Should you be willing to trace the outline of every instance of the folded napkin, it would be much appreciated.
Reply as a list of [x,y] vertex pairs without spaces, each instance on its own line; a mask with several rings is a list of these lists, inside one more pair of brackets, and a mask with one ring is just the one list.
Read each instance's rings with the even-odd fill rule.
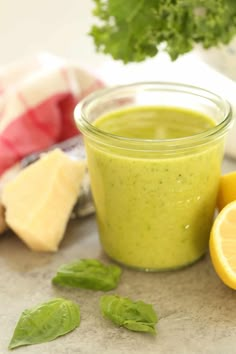
[[65,140],[78,134],[78,130],[75,125],[73,117],[73,111],[76,103],[89,93],[103,86],[102,82],[97,79],[85,70],[73,64],[54,56],[47,54],[43,54],[33,58],[16,64],[12,64],[6,67],[0,68],[0,176],[9,168],[26,156],[30,154],[47,148],[54,144]]

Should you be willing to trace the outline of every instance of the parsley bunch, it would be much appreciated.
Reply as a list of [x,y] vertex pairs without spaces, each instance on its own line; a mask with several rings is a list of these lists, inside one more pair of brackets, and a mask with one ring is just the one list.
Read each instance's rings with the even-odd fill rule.
[[236,0],[120,0],[94,0],[95,4],[94,14],[99,20],[99,24],[93,26],[90,33],[93,38],[98,51],[112,55],[114,59],[120,59],[124,62],[137,62],[142,61],[146,58],[155,56],[162,47],[170,56],[173,61],[181,55],[192,50],[195,44],[201,44],[204,48],[208,48],[222,44],[227,44],[233,37],[236,33]]

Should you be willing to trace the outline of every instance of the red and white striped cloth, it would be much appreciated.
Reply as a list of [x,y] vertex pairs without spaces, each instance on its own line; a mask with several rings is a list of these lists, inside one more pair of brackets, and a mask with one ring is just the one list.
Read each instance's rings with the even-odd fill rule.
[[75,125],[73,117],[73,111],[75,106],[84,96],[97,89],[103,87],[102,82],[98,80],[91,74],[81,68],[59,58],[48,54],[42,54],[30,60],[0,68],[0,176],[9,168],[26,156],[32,153],[47,148],[56,143],[60,142],[78,134],[78,130]]

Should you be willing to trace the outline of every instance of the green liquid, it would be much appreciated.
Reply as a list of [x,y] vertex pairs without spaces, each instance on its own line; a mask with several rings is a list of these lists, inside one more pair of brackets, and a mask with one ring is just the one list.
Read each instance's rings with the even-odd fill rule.
[[[100,239],[106,253],[115,260],[128,266],[142,269],[161,270],[177,268],[193,263],[205,253],[208,247],[209,235],[213,219],[219,180],[223,150],[223,139],[209,141],[206,145],[198,146],[178,154],[162,155],[148,152],[141,155],[135,154],[130,149],[122,150],[112,147],[102,146],[86,137],[86,144],[91,183],[96,208]],[[215,123],[209,117],[193,111],[176,108],[160,107],[138,107],[111,113],[96,120],[93,125],[104,131],[130,138],[157,139],[174,139],[194,135],[202,132],[213,127]]]
[[94,123],[95,126],[104,131],[116,135],[129,138],[148,139],[169,139],[180,138],[194,135],[212,128],[215,124],[213,120],[206,116],[197,112],[175,108],[157,107],[141,107],[139,108],[133,108],[115,112],[104,116],[98,119]]

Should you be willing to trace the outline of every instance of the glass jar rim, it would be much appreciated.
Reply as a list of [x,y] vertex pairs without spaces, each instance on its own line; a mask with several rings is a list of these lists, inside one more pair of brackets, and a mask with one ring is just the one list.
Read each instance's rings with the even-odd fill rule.
[[[231,104],[227,100],[215,93],[197,86],[172,82],[139,82],[123,85],[119,85],[98,90],[88,95],[76,105],[74,112],[75,121],[80,131],[85,135],[103,144],[128,149],[143,150],[168,150],[181,149],[201,145],[207,143],[211,139],[215,139],[223,135],[230,127],[233,121]],[[166,91],[190,94],[204,98],[209,100],[222,109],[222,107],[224,112],[222,121],[211,128],[199,133],[189,136],[170,139],[154,139],[132,138],[125,137],[107,132],[100,129],[89,122],[86,118],[86,110],[90,105],[95,103],[107,95],[121,92],[128,89],[137,89],[141,90],[150,89],[157,91],[164,92]]]

